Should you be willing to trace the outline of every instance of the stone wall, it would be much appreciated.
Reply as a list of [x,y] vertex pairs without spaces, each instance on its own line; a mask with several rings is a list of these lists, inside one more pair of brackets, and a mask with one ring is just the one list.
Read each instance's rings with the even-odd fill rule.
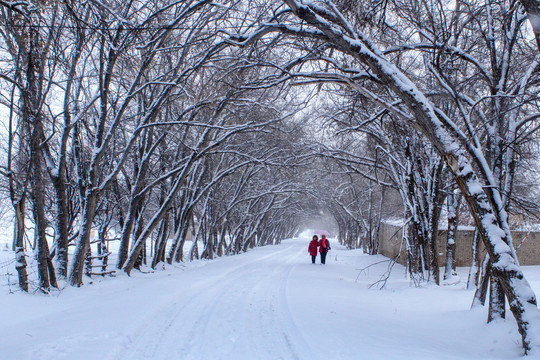
[[[512,231],[512,236],[518,259],[521,265],[540,265],[540,232]],[[401,255],[398,259],[398,263],[405,265],[405,243],[401,247],[402,236],[401,227],[394,225],[384,223],[381,224],[379,242],[379,253],[390,258],[395,257],[401,250]],[[456,236],[456,266],[470,266],[472,262],[472,246],[474,233],[474,229],[458,229]],[[446,230],[440,230],[438,236],[438,243],[439,265],[444,267],[446,252]],[[482,254],[486,251],[481,243],[480,250]]]

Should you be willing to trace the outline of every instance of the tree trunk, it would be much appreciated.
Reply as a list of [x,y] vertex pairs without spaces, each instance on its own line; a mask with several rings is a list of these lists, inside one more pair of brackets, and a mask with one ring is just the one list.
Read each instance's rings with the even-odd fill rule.
[[28,282],[27,267],[26,256],[24,248],[24,219],[25,197],[23,196],[18,202],[14,204],[16,213],[14,235],[15,254],[16,260],[16,269],[18,273],[19,286],[23,291],[28,292]]
[[88,246],[85,258],[85,270],[84,272],[86,276],[91,277],[92,277],[92,273],[93,263],[91,246]]
[[458,223],[458,211],[460,202],[460,198],[458,194],[453,190],[447,198],[448,214],[447,220],[448,222],[447,237],[446,254],[445,269],[444,280],[449,280],[456,275],[456,268],[455,253],[456,243],[455,245],[456,238],[456,234]]
[[107,237],[107,230],[108,226],[106,224],[102,224],[99,231],[98,238],[99,242],[98,243],[98,254],[99,260],[100,258],[102,262],[101,271],[103,275],[107,272],[108,260],[108,249],[106,235]]
[[67,278],[68,254],[68,220],[69,216],[67,208],[66,185],[65,176],[57,176],[51,178],[54,186],[56,198],[56,208],[57,210],[55,228],[55,237],[54,242],[56,245],[56,254],[55,258],[57,265],[58,274],[63,278]]
[[198,241],[202,231],[204,219],[199,219],[198,224],[195,223],[195,221],[192,221],[192,226],[193,242],[190,251],[189,255],[191,262],[195,259],[199,259],[199,256]]
[[169,216],[165,216],[160,227],[160,231],[158,233],[157,239],[156,241],[155,252],[151,268],[155,269],[158,263],[165,261],[165,252],[168,238],[169,228]]
[[467,284],[467,288],[470,288],[473,280],[474,280],[474,285],[477,286],[479,280],[478,275],[479,277],[479,269],[481,265],[480,262],[480,243],[478,237],[478,233],[476,229],[475,229],[473,237],[473,241],[471,251],[472,257],[471,255],[472,260],[471,265],[469,270],[469,274]]
[[385,199],[386,189],[385,185],[384,187],[383,185],[381,192],[381,196],[379,205],[379,209],[376,224],[376,228],[375,232],[374,241],[371,245],[370,255],[376,255],[378,254],[378,250],[380,234],[380,230],[382,222],[383,214],[383,207]]
[[[189,229],[192,217],[192,209],[187,210],[183,211],[180,220],[180,231],[179,235],[173,243],[170,250],[166,261],[170,264],[174,261],[179,262],[183,261],[184,254],[183,252],[184,246]],[[194,234],[191,235],[194,236]]]
[[489,255],[486,255],[482,263],[482,271],[480,272],[478,281],[473,301],[472,307],[479,305],[484,306],[488,291],[489,283],[489,279],[491,276],[491,264],[489,259]]
[[[452,279],[452,277],[456,275],[456,271],[455,248],[456,247],[455,242],[455,235],[453,234],[448,236],[447,241],[446,252],[445,271],[443,279],[448,280]],[[448,232],[452,231],[449,226]]]
[[130,240],[132,236],[133,226],[138,213],[139,213],[142,206],[143,198],[139,196],[137,196],[130,201],[128,211],[125,220],[124,225],[122,228],[121,237],[118,254],[118,258],[116,266],[119,269],[121,269],[125,263],[127,259],[129,254],[129,250]]
[[80,287],[83,283],[83,274],[86,256],[90,245],[91,230],[97,204],[97,195],[94,190],[87,189],[85,200],[83,203],[84,207],[82,215],[81,224],[79,230],[79,234],[74,254],[74,258],[69,275],[70,285]]
[[31,179],[33,206],[33,212],[35,227],[35,235],[37,251],[37,261],[38,267],[39,287],[44,291],[49,291],[51,284],[51,280],[53,280],[52,286],[56,286],[54,274],[48,273],[51,267],[49,263],[49,249],[46,236],[47,223],[45,213],[45,191],[43,183],[43,165],[41,142],[43,138],[43,127],[40,110],[40,97],[39,74],[41,70],[40,57],[37,52],[39,48],[39,40],[38,29],[34,26],[30,26],[29,32],[30,50],[27,60],[26,87],[23,93],[23,116],[31,127],[30,148],[30,157]]
[[488,313],[488,323],[494,320],[499,319],[505,319],[505,295],[503,290],[500,284],[498,279],[494,276],[489,276],[490,288],[490,297]]
[[31,151],[32,155],[31,159],[32,169],[32,187],[33,209],[35,228],[35,232],[37,252],[37,258],[39,282],[39,286],[43,291],[48,291],[51,285],[56,287],[56,284],[51,284],[51,280],[54,275],[49,273],[49,249],[46,236],[46,231],[47,223],[44,209],[45,205],[43,181],[42,174],[40,141],[42,132],[40,124],[36,124],[32,137],[31,144]]
[[438,164],[434,168],[431,176],[432,180],[432,186],[428,190],[427,196],[430,200],[429,213],[430,239],[430,273],[433,274],[434,280],[438,286],[440,283],[440,277],[437,247],[438,239],[438,231],[441,211],[445,197],[445,193],[441,190],[442,176],[444,165],[443,161],[438,160]]
[[225,240],[226,238],[227,228],[226,221],[224,221],[224,222],[221,233],[219,237],[219,241],[217,253],[218,257],[220,257],[224,255],[225,248],[226,244]]

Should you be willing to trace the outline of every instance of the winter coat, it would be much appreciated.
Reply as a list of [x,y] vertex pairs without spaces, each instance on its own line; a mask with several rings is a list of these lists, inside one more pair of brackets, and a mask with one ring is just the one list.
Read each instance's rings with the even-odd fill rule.
[[330,246],[328,239],[324,238],[326,239],[321,239],[319,242],[319,252],[327,252],[331,249]]
[[317,254],[318,241],[316,240],[311,240],[310,244],[309,242],[308,250],[311,256],[316,256]]

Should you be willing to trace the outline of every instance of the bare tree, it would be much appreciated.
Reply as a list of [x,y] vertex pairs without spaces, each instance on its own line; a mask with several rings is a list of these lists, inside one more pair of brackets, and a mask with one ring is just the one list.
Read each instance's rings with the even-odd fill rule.
[[[3,18],[5,26],[4,39],[9,51],[13,57],[16,77],[11,79],[17,86],[20,105],[11,115],[15,114],[20,118],[19,122],[22,126],[24,136],[20,145],[22,149],[28,145],[29,179],[33,218],[35,225],[35,230],[39,283],[39,287],[44,291],[48,291],[51,286],[57,287],[55,270],[50,257],[46,234],[48,223],[45,213],[45,186],[43,176],[43,162],[42,143],[45,138],[45,103],[50,85],[46,63],[51,45],[55,40],[56,35],[52,29],[56,24],[58,7],[28,6],[31,4],[20,4],[9,9],[3,9]],[[24,191],[15,196],[15,189],[13,193],[18,221],[17,234],[21,232],[24,216]],[[20,279],[24,282],[23,260],[19,251],[18,259]],[[21,244],[20,239],[17,239],[17,248]]]
[[[259,37],[275,31],[300,37],[320,40],[355,63],[359,67],[344,67],[335,61],[331,63],[335,70],[330,74],[322,74],[321,77],[352,87],[402,121],[419,130],[429,141],[449,168],[468,205],[493,264],[492,269],[507,298],[523,339],[523,347],[526,353],[531,347],[528,331],[530,326],[527,313],[536,310],[536,298],[519,267],[514,251],[500,189],[488,160],[482,151],[482,145],[474,132],[464,133],[454,120],[455,114],[435,105],[420,88],[421,82],[416,82],[394,63],[394,59],[383,54],[383,50],[356,27],[351,24],[343,13],[333,4],[302,3],[292,0],[284,0],[297,19],[284,15],[253,34],[237,37],[238,43],[242,45],[253,43]],[[382,97],[371,91],[366,85],[383,86],[387,89],[387,97]],[[512,30],[518,27],[519,17],[515,14],[516,23]],[[367,81],[363,83],[355,79],[355,75]],[[461,113],[465,120],[469,119],[468,113]],[[442,77],[439,84],[446,85]],[[472,135],[472,140],[467,135]]]

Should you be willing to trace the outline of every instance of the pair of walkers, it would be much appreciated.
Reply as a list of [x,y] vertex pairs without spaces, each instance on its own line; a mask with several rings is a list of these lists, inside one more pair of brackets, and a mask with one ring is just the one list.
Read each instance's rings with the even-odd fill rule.
[[327,252],[331,249],[330,244],[328,240],[324,234],[319,242],[318,237],[315,234],[309,244],[308,249],[312,259],[312,263],[315,264],[317,253],[318,248],[321,258],[321,264],[325,264]]

